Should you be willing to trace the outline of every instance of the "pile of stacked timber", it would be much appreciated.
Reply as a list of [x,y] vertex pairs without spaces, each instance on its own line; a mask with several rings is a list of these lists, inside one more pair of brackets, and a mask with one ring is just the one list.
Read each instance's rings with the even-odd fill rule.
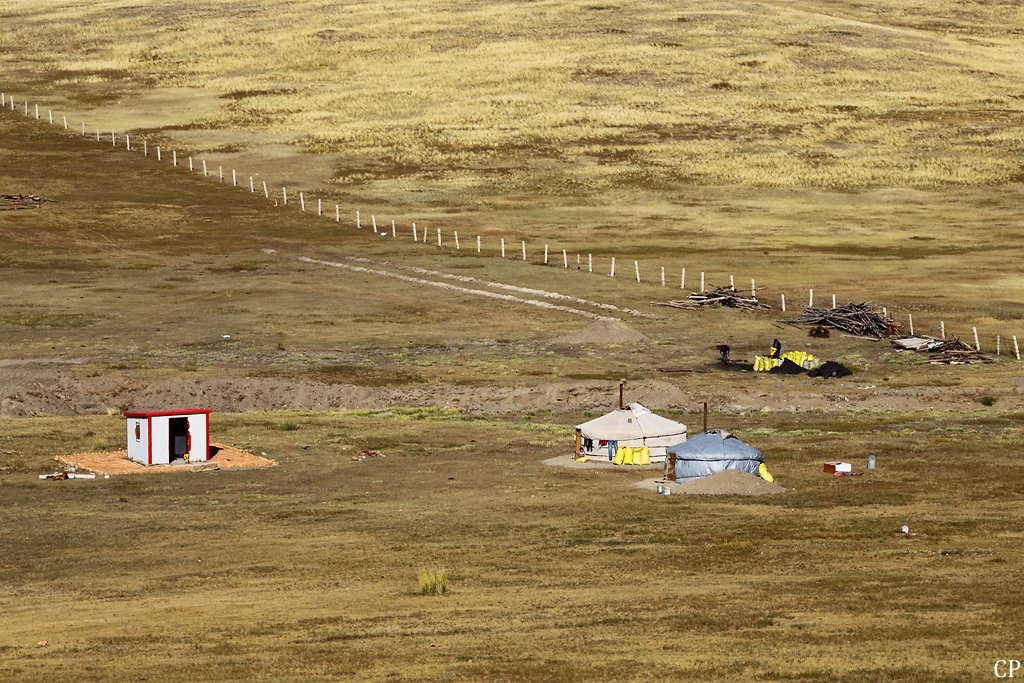
[[851,335],[878,339],[894,334],[898,328],[890,318],[884,317],[878,310],[875,304],[870,302],[852,303],[832,309],[809,307],[796,319],[777,321],[793,325],[804,325],[837,329]]
[[15,195],[5,195],[0,195],[0,210],[13,210],[34,208],[38,208],[42,202],[55,201],[41,197],[37,195],[25,195],[21,194]]
[[892,340],[893,347],[899,351],[909,350],[929,354],[928,363],[933,364],[954,364],[989,363],[992,359],[982,354],[975,348],[961,341],[955,336],[948,340],[942,340],[928,336],[918,336]]
[[695,310],[707,307],[721,306],[735,308],[751,310],[765,309],[770,310],[771,306],[760,301],[755,298],[742,296],[738,294],[736,289],[732,287],[721,287],[710,290],[691,293],[686,300],[652,301],[651,305],[677,308],[689,310]]

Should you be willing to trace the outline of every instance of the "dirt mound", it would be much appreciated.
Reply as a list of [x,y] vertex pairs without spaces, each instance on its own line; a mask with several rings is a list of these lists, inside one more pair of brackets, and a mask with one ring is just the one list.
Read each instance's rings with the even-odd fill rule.
[[672,495],[736,495],[753,496],[783,493],[787,490],[777,483],[770,483],[753,474],[739,470],[728,470],[705,477],[682,483],[669,483],[662,479],[648,479],[635,485],[646,489],[657,490],[658,486],[668,486]]
[[556,338],[553,343],[560,344],[613,344],[632,343],[648,341],[648,337],[630,327],[619,320],[600,320],[575,333]]
[[[133,371],[115,372],[93,377],[53,367],[0,367],[0,417],[23,417],[41,415],[119,414],[123,412],[168,409],[168,405],[209,408],[216,412],[383,409],[407,407],[455,409],[472,414],[499,414],[551,408],[561,411],[593,411],[596,415],[612,409],[618,402],[618,386],[608,381],[586,380],[539,381],[534,384],[520,382],[513,386],[472,386],[453,384],[424,384],[372,387],[343,384],[328,384],[301,378],[214,376],[137,376]],[[638,401],[654,410],[675,409],[691,405],[710,396],[705,390],[695,394],[663,380],[646,380],[630,385],[630,400]]]

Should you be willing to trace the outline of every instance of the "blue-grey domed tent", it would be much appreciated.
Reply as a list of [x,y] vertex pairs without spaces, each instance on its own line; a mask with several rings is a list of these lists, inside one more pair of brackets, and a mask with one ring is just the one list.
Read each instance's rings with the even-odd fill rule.
[[702,433],[684,442],[667,448],[667,454],[675,454],[675,481],[683,482],[707,476],[730,469],[742,470],[757,475],[759,466],[763,463],[762,453],[724,430],[712,430]]

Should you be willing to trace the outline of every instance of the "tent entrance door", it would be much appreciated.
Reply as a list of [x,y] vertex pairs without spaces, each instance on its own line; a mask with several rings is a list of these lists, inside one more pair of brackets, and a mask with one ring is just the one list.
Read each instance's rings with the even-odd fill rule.
[[188,417],[169,418],[169,447],[170,461],[172,462],[177,459],[182,459],[188,451],[189,444],[188,423]]

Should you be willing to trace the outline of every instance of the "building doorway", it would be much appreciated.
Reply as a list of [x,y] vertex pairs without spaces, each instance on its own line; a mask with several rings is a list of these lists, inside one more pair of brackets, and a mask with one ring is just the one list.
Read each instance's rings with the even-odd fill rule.
[[183,459],[189,453],[190,443],[189,426],[187,417],[169,418],[169,452],[170,456],[169,460],[173,463],[176,459]]

